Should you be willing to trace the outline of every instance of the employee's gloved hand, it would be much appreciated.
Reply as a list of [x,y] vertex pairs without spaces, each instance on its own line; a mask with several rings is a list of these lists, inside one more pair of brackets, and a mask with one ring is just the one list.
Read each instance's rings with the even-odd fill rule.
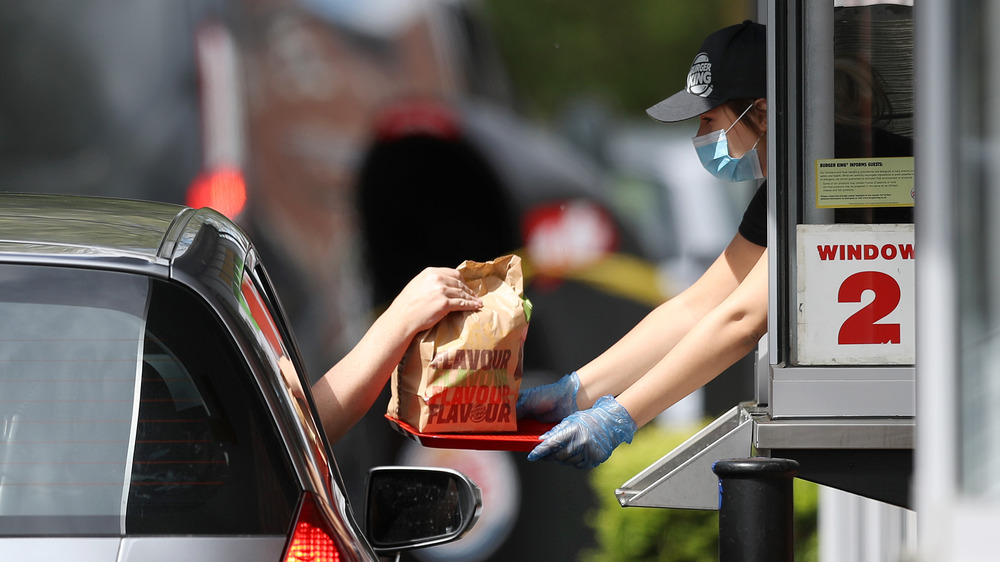
[[592,468],[607,460],[618,445],[623,442],[631,443],[637,426],[628,411],[609,394],[599,399],[592,408],[574,412],[542,436],[542,442],[529,453],[528,460],[554,460],[580,468]]
[[556,422],[561,420],[578,409],[576,401],[580,383],[577,373],[573,371],[556,382],[522,390],[519,394],[516,406],[517,418],[532,418],[545,422]]

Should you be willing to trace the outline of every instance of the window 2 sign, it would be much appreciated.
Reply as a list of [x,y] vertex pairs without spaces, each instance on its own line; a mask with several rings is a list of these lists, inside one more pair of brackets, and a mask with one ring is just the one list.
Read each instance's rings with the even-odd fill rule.
[[797,225],[798,276],[797,283],[798,361],[799,365],[913,365],[915,355],[914,230],[911,224],[887,225]]

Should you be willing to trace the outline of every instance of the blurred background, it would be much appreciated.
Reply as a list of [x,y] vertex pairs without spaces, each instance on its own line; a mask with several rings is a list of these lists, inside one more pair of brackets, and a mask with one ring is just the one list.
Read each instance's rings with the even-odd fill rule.
[[[691,60],[708,32],[755,16],[753,0],[592,2],[505,0],[91,0],[8,0],[0,4],[0,190],[94,194],[212,206],[240,222],[258,246],[287,313],[314,381],[350,348],[400,288],[423,267],[488,260],[513,251],[522,256],[534,312],[524,357],[526,387],[554,381],[610,346],[658,303],[690,284],[731,239],[754,186],[722,184],[703,171],[690,144],[697,123],[656,124],[643,110],[682,88]],[[594,494],[614,494],[612,489],[592,490],[587,472],[552,464],[530,464],[520,454],[422,450],[393,432],[384,419],[387,391],[366,418],[334,447],[354,504],[361,506],[365,473],[374,465],[402,463],[451,465],[471,475],[485,490],[485,513],[474,534],[460,542],[416,554],[421,560],[567,560],[594,546]],[[749,357],[698,393],[664,414],[662,424],[683,424],[718,414],[753,396]]]

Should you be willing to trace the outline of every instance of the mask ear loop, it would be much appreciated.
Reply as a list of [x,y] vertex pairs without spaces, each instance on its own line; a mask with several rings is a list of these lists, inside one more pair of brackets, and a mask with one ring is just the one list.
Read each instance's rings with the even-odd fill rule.
[[[724,132],[727,136],[729,131],[748,113],[750,109],[754,107],[754,105],[752,102],[729,127]],[[757,146],[764,133],[762,131],[756,139],[754,144],[748,152],[756,149],[756,145]]]
[[[725,131],[728,135],[728,131],[732,129],[749,111],[753,106],[751,103],[740,115]],[[759,136],[758,139],[759,141]]]

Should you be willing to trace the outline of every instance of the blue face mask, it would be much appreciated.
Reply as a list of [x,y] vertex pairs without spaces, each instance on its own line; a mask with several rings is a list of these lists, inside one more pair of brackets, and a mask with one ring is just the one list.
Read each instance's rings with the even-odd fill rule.
[[730,155],[726,133],[750,110],[749,106],[731,126],[725,130],[719,130],[692,139],[697,153],[705,169],[718,178],[727,181],[737,182],[764,178],[756,148],[759,136],[752,149],[739,158],[734,158]]

